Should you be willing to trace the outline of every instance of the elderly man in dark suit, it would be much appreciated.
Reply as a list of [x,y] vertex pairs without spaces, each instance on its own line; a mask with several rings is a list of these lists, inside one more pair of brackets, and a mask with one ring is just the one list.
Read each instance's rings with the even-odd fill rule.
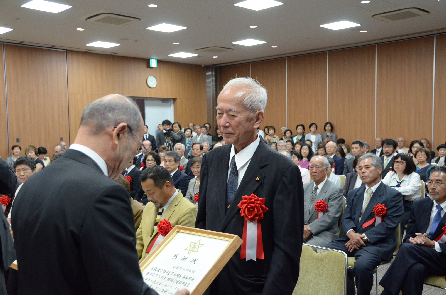
[[[262,123],[267,102],[266,90],[252,78],[236,78],[227,83],[218,97],[217,106],[217,124],[227,145],[215,149],[205,154],[202,163],[199,205],[196,227],[238,235],[244,239],[244,245],[237,251],[210,286],[210,294],[244,294],[291,294],[298,280],[303,231],[303,193],[301,176],[298,168],[292,161],[269,148],[257,135],[257,129]],[[259,214],[252,216],[252,221],[246,221],[242,214],[249,211],[247,204],[254,206]],[[260,230],[263,238],[258,241],[264,247],[254,247],[249,237],[258,235]],[[258,226],[253,227],[247,222],[256,222]],[[245,237],[243,234],[245,225],[247,227]]]
[[188,175],[183,172],[179,170],[179,168],[181,157],[178,152],[173,151],[171,152],[166,152],[164,163],[166,169],[168,170],[172,177],[173,181],[174,187],[182,192],[183,196],[185,196],[186,195],[190,179]]
[[359,160],[358,171],[365,186],[356,189],[348,193],[347,204],[342,220],[341,228],[345,235],[339,239],[327,245],[327,247],[343,251],[349,256],[353,256],[357,259],[353,269],[358,295],[370,294],[373,282],[373,273],[377,265],[383,261],[391,260],[396,243],[396,234],[395,230],[399,223],[402,215],[404,211],[403,206],[403,197],[399,192],[382,183],[381,179],[382,163],[377,155],[369,153],[362,156]]
[[[338,221],[342,212],[343,200],[342,189],[326,178],[326,169],[330,166],[327,158],[320,156],[316,156],[311,159],[309,169],[313,181],[309,183],[304,184],[304,237],[305,243],[318,246],[324,246],[335,239],[339,238],[339,230]],[[314,204],[323,202],[327,205],[324,211],[318,211]]]
[[[135,225],[127,191],[123,186],[114,181],[132,158],[140,145],[143,132],[143,121],[138,108],[132,100],[120,95],[109,95],[95,101],[86,106],[83,112],[79,129],[73,145],[55,162],[26,181],[15,199],[12,221],[19,268],[19,286],[22,294],[121,294],[157,294],[144,283],[138,263],[138,258],[135,246]],[[184,289],[181,294],[189,294]]]
[[446,215],[444,214],[446,210],[446,167],[434,167],[427,183],[429,191],[430,198],[425,198],[414,202],[411,211],[411,217],[409,221],[406,234],[403,245],[401,246],[395,259],[380,282],[385,289],[382,294],[399,294],[400,289],[405,294],[422,295],[424,279],[429,275],[446,276],[446,232],[444,228],[446,223]]
[[337,147],[336,143],[333,141],[328,141],[325,146],[326,152],[328,156],[332,158],[335,164],[335,171],[334,171],[336,175],[343,175],[344,167],[344,160],[343,158],[336,155]]

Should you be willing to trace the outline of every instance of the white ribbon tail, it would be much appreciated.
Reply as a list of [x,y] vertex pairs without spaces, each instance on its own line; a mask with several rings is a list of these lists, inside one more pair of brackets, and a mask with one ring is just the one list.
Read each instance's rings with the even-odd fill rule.
[[443,234],[441,238],[436,242],[440,243],[446,243],[446,235]]
[[159,234],[155,241],[151,250],[152,250],[163,240],[164,236],[163,236],[160,234]]
[[248,220],[247,223],[247,227],[246,248],[246,261],[252,260],[256,261],[257,245],[257,220],[252,222]]
[[375,226],[379,225],[382,221],[382,217],[377,217],[379,216],[376,217]]
[[6,212],[6,207],[8,206],[2,205],[3,211],[4,212]]

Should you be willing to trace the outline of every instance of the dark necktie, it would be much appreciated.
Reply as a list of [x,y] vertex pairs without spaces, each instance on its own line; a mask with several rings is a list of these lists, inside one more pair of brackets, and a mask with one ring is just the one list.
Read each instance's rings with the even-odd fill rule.
[[442,210],[442,207],[440,205],[436,205],[437,209],[437,211],[436,215],[435,215],[433,220],[429,231],[429,235],[430,235],[432,239],[432,237],[436,230],[442,218],[441,214]]
[[159,208],[158,212],[154,226],[157,226],[161,219],[163,214],[164,208]]
[[238,184],[238,172],[235,160],[235,154],[231,160],[230,168],[230,172],[227,184],[227,191],[226,206],[226,210],[228,209],[234,197],[237,190]]
[[401,182],[402,184],[403,180],[399,181],[397,181],[397,185],[394,187],[401,187]]

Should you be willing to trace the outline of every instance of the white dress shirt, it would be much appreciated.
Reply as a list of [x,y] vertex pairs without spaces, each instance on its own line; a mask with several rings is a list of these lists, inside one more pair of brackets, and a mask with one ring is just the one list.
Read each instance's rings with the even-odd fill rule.
[[382,182],[387,185],[399,191],[404,197],[405,201],[414,201],[421,198],[421,182],[420,177],[418,173],[414,172],[408,175],[404,175],[400,187],[396,187],[396,186],[400,180],[398,174],[393,171],[388,173],[387,173]]
[[108,168],[106,162],[95,152],[89,148],[85,146],[78,144],[72,144],[69,149],[77,150],[78,151],[85,154],[86,155],[92,159],[101,169],[103,173],[107,176],[108,176]]
[[[327,178],[326,178],[320,183],[319,183],[317,191],[317,195],[319,194],[323,186],[327,180]],[[314,189],[315,185],[316,185],[314,181],[313,184],[313,188],[311,189]]]
[[260,141],[260,137],[258,135],[255,141],[254,141],[242,150],[240,151],[239,151],[236,155],[234,146],[232,145],[229,159],[228,180],[229,178],[231,167],[230,168],[231,163],[231,160],[235,154],[235,160],[238,172],[238,186],[239,186],[241,182],[252,157],[258,146]]

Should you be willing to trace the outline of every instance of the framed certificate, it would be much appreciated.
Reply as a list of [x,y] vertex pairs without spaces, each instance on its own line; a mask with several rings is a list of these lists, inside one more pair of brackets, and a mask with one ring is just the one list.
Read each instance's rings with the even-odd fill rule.
[[191,292],[191,295],[200,295],[204,292],[240,246],[242,244],[242,240],[239,236],[235,235],[181,226],[175,226],[170,232],[150,253],[140,264],[141,269],[144,280],[148,285],[162,295],[169,295],[173,294],[178,290],[185,288]]

